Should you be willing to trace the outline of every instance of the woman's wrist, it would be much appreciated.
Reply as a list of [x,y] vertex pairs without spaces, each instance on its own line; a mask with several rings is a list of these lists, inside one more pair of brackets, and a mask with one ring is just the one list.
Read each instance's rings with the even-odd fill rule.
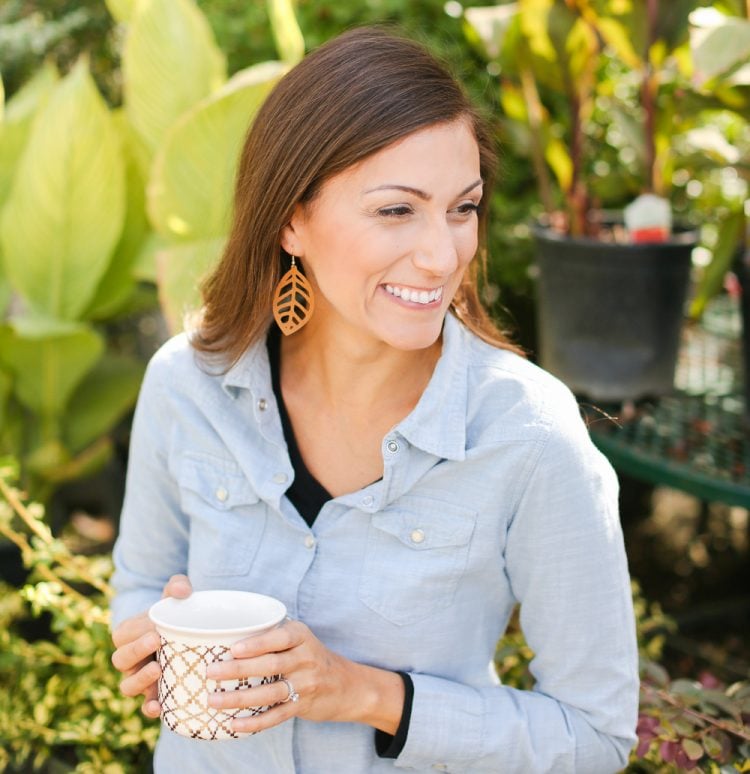
[[402,716],[405,697],[404,681],[398,673],[362,664],[352,662],[352,668],[349,683],[350,687],[347,693],[350,697],[348,717],[341,720],[366,724],[391,735],[396,733]]

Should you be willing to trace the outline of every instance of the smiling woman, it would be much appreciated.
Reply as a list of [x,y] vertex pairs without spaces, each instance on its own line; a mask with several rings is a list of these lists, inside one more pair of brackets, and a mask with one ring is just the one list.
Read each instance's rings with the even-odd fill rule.
[[[191,331],[168,342],[149,364],[134,423],[126,499],[115,554],[114,663],[124,674],[123,693],[145,695],[144,713],[155,717],[163,710],[157,695],[176,701],[163,658],[152,660],[161,643],[145,610],[163,594],[185,598],[194,590],[233,589],[270,595],[286,605],[291,621],[235,643],[226,662],[210,649],[199,657],[214,659],[199,681],[235,681],[237,689],[195,694],[208,712],[228,713],[227,741],[207,745],[163,727],[155,759],[156,771],[348,772],[424,771],[603,774],[621,769],[633,742],[638,688],[634,627],[613,470],[591,444],[572,395],[561,383],[521,357],[480,306],[476,287],[486,219],[483,197],[491,188],[495,163],[488,132],[452,76],[419,45],[386,32],[367,28],[350,31],[316,50],[286,75],[268,97],[248,135],[239,167],[232,230],[223,259],[204,287],[204,306]],[[518,601],[525,635],[534,652],[534,691],[502,687],[489,669],[495,646]]]

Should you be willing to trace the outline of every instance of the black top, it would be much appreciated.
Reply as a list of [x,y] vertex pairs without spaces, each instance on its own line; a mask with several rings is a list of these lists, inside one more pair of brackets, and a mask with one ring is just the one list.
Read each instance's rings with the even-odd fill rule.
[[[303,461],[284,402],[280,382],[280,339],[281,333],[277,326],[272,325],[267,338],[272,384],[280,414],[283,431],[294,473],[294,479],[286,493],[288,498],[308,525],[312,526],[321,508],[332,496],[310,472]],[[403,672],[398,672],[404,683],[405,697],[401,720],[394,737],[376,729],[375,740],[376,752],[380,758],[397,758],[404,746],[408,732],[414,692],[413,683],[409,675]]]

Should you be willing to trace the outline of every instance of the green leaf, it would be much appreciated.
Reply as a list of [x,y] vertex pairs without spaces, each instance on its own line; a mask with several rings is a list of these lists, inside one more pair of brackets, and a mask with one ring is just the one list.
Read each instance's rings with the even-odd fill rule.
[[29,135],[32,121],[37,110],[45,103],[59,77],[54,66],[48,63],[38,70],[35,75],[14,94],[5,107],[5,113],[0,128],[0,208],[8,197],[17,165]]
[[0,428],[4,427],[6,422],[7,407],[12,388],[12,380],[9,374],[4,371],[0,370]]
[[65,319],[75,319],[88,305],[107,266],[122,227],[124,212],[124,180],[120,143],[107,110],[88,72],[85,61],[81,61],[55,89],[36,117],[16,174],[12,190],[3,212],[0,235],[6,273],[12,285],[38,312]]
[[10,325],[0,327],[0,365],[14,377],[14,390],[20,402],[35,412],[49,417],[62,415],[72,393],[100,356],[104,348],[104,343],[100,336],[92,330],[82,326],[71,332],[45,336],[24,336]]
[[126,23],[130,21],[134,14],[138,0],[105,0],[106,5],[108,10],[117,23]]
[[690,317],[696,319],[701,316],[708,301],[716,295],[722,288],[725,275],[730,268],[739,247],[745,231],[746,218],[742,209],[738,208],[718,225],[719,238],[713,250],[712,259],[699,282],[695,295],[690,307]]
[[304,55],[304,39],[295,14],[293,0],[268,0],[267,3],[269,19],[277,50],[282,60],[289,65],[293,65],[300,61]]
[[[694,80],[699,86],[712,78],[728,73],[736,67],[747,63],[750,58],[750,21],[734,17],[727,16],[703,26],[690,28],[690,41],[694,64]],[[691,14],[691,21],[699,17]]]
[[129,120],[150,153],[154,153],[169,127],[188,109],[220,87],[226,78],[226,67],[223,55],[216,45],[212,32],[204,16],[192,0],[140,0],[130,26],[123,53],[125,109]]
[[67,407],[63,432],[69,448],[75,453],[85,448],[99,437],[108,432],[134,406],[143,376],[144,367],[142,363],[134,359],[107,353],[86,376],[73,395]]
[[693,739],[686,738],[682,740],[681,745],[684,752],[691,761],[696,761],[703,757],[704,750],[701,744]]
[[149,230],[145,209],[145,180],[141,172],[134,143],[133,133],[125,119],[124,113],[118,111],[114,116],[115,124],[120,132],[124,153],[126,189],[126,203],[125,218],[121,236],[108,267],[97,288],[95,296],[87,309],[82,316],[87,319],[107,319],[119,312],[129,300],[135,288],[136,280],[134,267],[143,243]]
[[613,50],[617,57],[634,70],[639,70],[643,65],[642,59],[635,51],[629,30],[620,22],[614,18],[601,16],[596,19],[595,25],[607,45]]
[[553,137],[549,137],[546,144],[545,151],[545,158],[555,175],[559,184],[563,191],[568,191],[572,185],[573,163],[566,145],[560,139]]
[[181,331],[185,314],[199,308],[200,304],[199,282],[217,264],[224,246],[224,238],[218,238],[198,242],[175,245],[160,250],[157,256],[159,293],[160,303],[171,332]]
[[157,283],[157,256],[160,250],[164,249],[169,246],[170,240],[154,232],[149,232],[141,245],[137,255],[133,269],[136,278],[141,281]]
[[148,191],[148,208],[151,221],[160,234],[182,241],[211,238],[225,235],[228,230],[238,157],[249,125],[255,113],[273,86],[288,68],[280,62],[266,62],[239,72],[220,91],[185,114],[170,131],[155,160]]

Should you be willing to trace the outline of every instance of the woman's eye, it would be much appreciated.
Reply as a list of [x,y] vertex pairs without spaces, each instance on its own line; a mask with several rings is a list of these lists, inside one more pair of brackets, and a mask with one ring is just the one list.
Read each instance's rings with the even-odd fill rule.
[[378,210],[378,215],[389,217],[402,217],[412,213],[411,207],[404,205],[398,205],[396,206],[388,207]]
[[472,202],[467,202],[457,206],[456,211],[460,214],[467,215],[473,212],[479,213],[479,205]]

